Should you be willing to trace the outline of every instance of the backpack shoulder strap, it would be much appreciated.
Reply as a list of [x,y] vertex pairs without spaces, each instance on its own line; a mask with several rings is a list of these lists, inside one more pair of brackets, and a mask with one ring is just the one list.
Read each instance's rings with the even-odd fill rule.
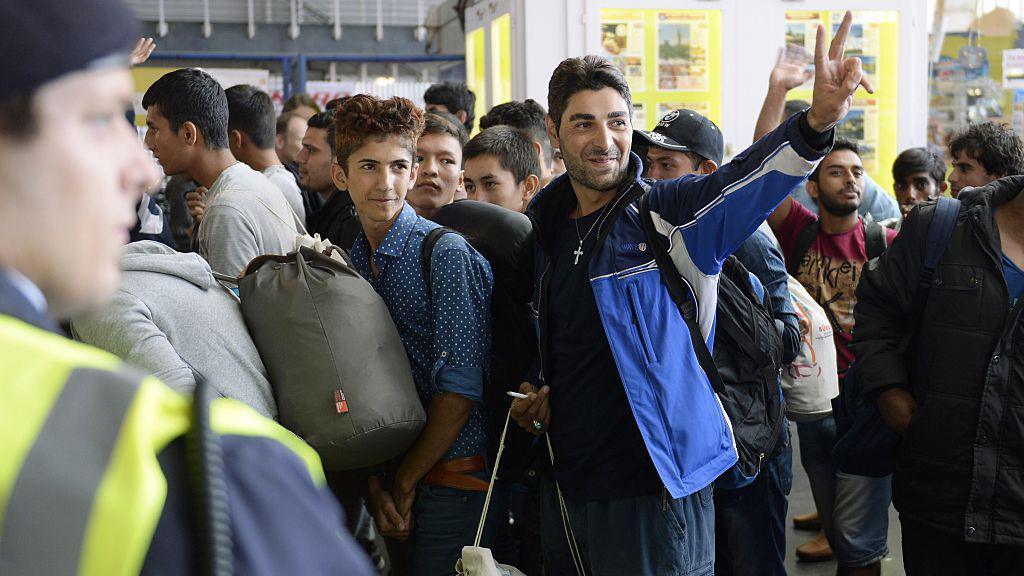
[[955,227],[960,207],[960,201],[950,197],[940,197],[937,202],[933,216],[929,226],[920,278],[920,284],[925,290],[930,285],[931,279],[938,264],[946,252],[952,233]]
[[692,291],[680,278],[662,239],[656,230],[649,208],[648,196],[649,188],[645,187],[645,192],[640,199],[640,216],[647,244],[651,247],[663,282],[689,331],[692,345],[702,369],[707,376],[715,393],[723,394],[725,389],[710,351],[697,323],[697,310]]
[[764,305],[767,298],[767,291],[765,288],[765,299],[761,298],[754,289],[748,269],[734,255],[730,255],[723,263],[722,276],[729,279],[733,283],[753,302],[761,303],[771,315],[770,307]]
[[947,248],[955,227],[961,204],[959,200],[947,197],[940,197],[937,202],[931,219],[928,225],[928,230],[917,290],[911,310],[912,326],[919,327],[928,296],[933,275]]
[[888,247],[888,238],[885,227],[874,221],[867,221],[862,219],[861,221],[864,228],[866,256],[869,260],[880,257],[885,252]]
[[806,226],[797,233],[791,252],[790,258],[786,260],[787,264],[787,271],[790,275],[795,277],[803,258],[818,235],[820,228],[820,221],[816,219]]
[[458,233],[448,227],[439,227],[429,231],[424,239],[421,249],[421,255],[424,281],[426,286],[427,296],[428,300],[432,299],[431,278],[431,260],[433,251],[436,244],[440,237],[448,233]]

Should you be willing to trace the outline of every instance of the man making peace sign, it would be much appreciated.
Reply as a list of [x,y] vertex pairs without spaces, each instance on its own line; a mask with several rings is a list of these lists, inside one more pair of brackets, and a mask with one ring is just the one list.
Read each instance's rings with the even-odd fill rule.
[[562,151],[568,174],[540,192],[527,212],[535,225],[535,305],[539,313],[540,371],[520,387],[527,397],[513,402],[513,416],[520,425],[537,435],[549,432],[554,454],[553,478],[564,496],[568,526],[579,551],[570,551],[554,486],[550,481],[541,494],[545,567],[555,574],[713,574],[713,508],[710,484],[738,460],[732,430],[699,362],[688,330],[662,282],[641,225],[639,199],[649,186],[648,205],[657,231],[667,239],[673,263],[694,294],[702,338],[710,347],[714,328],[718,278],[723,262],[810,173],[832,145],[834,127],[846,114],[858,87],[873,91],[857,58],[844,59],[844,44],[853,19],[848,12],[826,54],[824,30],[819,27],[816,42],[816,71],[811,109],[797,114],[713,174],[647,183],[640,181],[640,159],[632,154],[631,94],[619,69],[596,56],[566,59],[556,69],[549,84],[548,129],[552,144]]

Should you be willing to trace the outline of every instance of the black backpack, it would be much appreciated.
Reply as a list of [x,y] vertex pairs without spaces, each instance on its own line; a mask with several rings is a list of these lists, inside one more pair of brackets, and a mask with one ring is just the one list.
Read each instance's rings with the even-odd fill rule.
[[681,279],[666,249],[665,239],[655,231],[646,193],[641,197],[640,213],[647,242],[652,248],[663,281],[688,328],[696,355],[727,415],[732,429],[738,456],[738,463],[715,482],[723,489],[739,488],[753,481],[764,463],[776,454],[785,424],[785,408],[779,379],[782,367],[783,344],[769,307],[755,292],[747,269],[732,255],[725,261],[719,280],[716,319],[714,355],[708,350],[697,322],[696,305],[692,292]]
[[[787,271],[790,275],[795,277],[804,257],[820,231],[820,221],[816,219],[798,232],[795,238],[791,256],[787,261]],[[885,227],[874,221],[868,221],[861,218],[860,223],[864,230],[865,238],[865,247],[867,259],[871,260],[882,255],[888,247],[888,238]]]
[[[423,271],[430,297],[430,262],[435,244],[446,233],[459,233],[490,263],[493,275],[490,364],[483,392],[483,402],[487,417],[489,452],[493,459],[511,401],[507,391],[518,391],[538,349],[536,329],[531,305],[531,284],[522,282],[524,278],[532,279],[532,225],[526,216],[498,206],[470,200],[462,200],[438,209],[431,220],[443,226],[428,232],[422,246]],[[501,467],[506,470],[519,469],[533,438],[517,426],[509,426]]]

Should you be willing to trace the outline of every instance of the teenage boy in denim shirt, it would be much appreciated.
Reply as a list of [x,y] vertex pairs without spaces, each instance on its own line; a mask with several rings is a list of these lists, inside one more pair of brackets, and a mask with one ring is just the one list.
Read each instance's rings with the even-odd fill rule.
[[427,233],[439,226],[418,216],[404,200],[417,175],[416,143],[424,127],[423,113],[405,98],[382,100],[359,94],[345,101],[335,112],[337,145],[333,176],[338,189],[348,190],[359,214],[362,230],[350,252],[354,266],[386,302],[408,354],[417,391],[427,412],[427,425],[391,475],[370,477],[368,484],[368,504],[382,533],[389,538],[388,546],[397,572],[418,575],[452,574],[463,545],[472,545],[488,484],[484,454],[487,445],[481,401],[490,343],[490,302],[493,280],[489,264],[458,234],[444,234],[433,248],[429,278],[425,277],[421,249]]

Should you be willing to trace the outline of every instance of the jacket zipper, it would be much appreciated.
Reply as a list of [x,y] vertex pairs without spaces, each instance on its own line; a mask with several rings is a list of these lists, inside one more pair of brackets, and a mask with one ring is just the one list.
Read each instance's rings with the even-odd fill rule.
[[[605,223],[612,219],[612,217],[616,214],[617,206],[622,200],[635,194],[633,189],[637,187],[635,180],[626,191],[620,195],[614,200],[610,210],[603,220],[600,221],[598,225],[597,234],[593,250],[596,252],[600,247],[602,243],[602,238],[601,233]],[[631,198],[627,205],[631,203],[636,198]]]
[[546,368],[544,351],[547,334],[546,325],[546,315],[543,308],[544,296],[547,289],[547,277],[551,267],[551,260],[549,255],[543,272],[540,279],[540,287],[538,293],[538,299],[537,308],[539,328],[540,333],[537,341],[540,367],[539,379],[542,386],[546,383]]
[[971,226],[972,231],[982,248],[990,258],[995,267],[1002,282],[1002,285],[1007,296],[1007,302],[1009,298],[1009,291],[1002,270],[1002,262],[1000,257],[996,252],[992,239],[987,237],[982,233],[983,227],[980,221],[980,214],[976,211],[972,210],[970,214]]
[[[544,351],[546,347],[547,331],[546,315],[544,311],[544,300],[548,287],[548,274],[551,268],[552,258],[546,253],[547,262],[540,278],[540,285],[537,298],[537,308],[539,328],[538,349],[540,364],[540,379],[543,386],[545,382],[546,366]],[[616,208],[621,201],[632,194],[637,183],[633,182],[628,190],[616,198],[611,205],[610,210],[598,224],[597,235],[593,250],[598,251],[602,240],[601,234],[604,224],[614,216]],[[537,221],[533,216],[529,215],[535,231],[539,229]],[[543,245],[539,248],[544,251]]]
[[[783,402],[780,402],[778,412],[776,415],[775,423],[772,427],[770,437],[776,442],[771,445],[773,449],[777,447],[781,430],[781,424],[785,419],[784,410],[785,406]],[[758,475],[761,471],[763,461],[766,456],[766,453],[760,453],[758,461],[757,470]],[[775,391],[777,394],[778,390]]]

